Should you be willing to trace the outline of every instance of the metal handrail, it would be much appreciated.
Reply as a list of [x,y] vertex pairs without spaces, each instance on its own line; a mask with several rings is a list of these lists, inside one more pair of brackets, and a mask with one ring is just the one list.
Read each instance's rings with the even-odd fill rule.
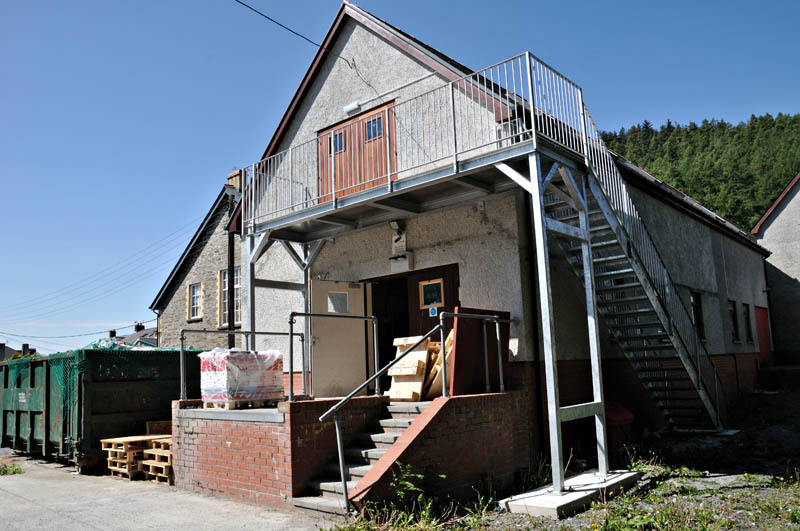
[[[447,382],[447,372],[444,322],[446,318],[457,318],[478,319],[483,322],[484,340],[484,354],[486,374],[486,391],[489,392],[490,388],[488,377],[488,355],[486,329],[486,322],[494,322],[496,326],[500,391],[503,392],[505,388],[503,381],[500,323],[510,323],[511,319],[503,319],[496,315],[473,314],[450,312],[441,312],[439,315],[440,323],[433,328],[389,363],[366,380],[319,417],[320,422],[325,421],[332,415],[334,419],[341,480],[346,510],[349,506],[348,493],[344,468],[344,455],[339,410],[356,395],[374,381],[376,381],[407,355],[439,331],[441,339],[441,349],[440,359],[442,375],[442,397],[448,397]],[[324,317],[328,314],[320,314]]]
[[[372,322],[373,332],[373,340],[374,346],[373,350],[374,358],[374,368],[377,369],[379,361],[378,337],[378,320],[376,316],[336,314],[305,312],[291,312],[289,315],[289,334],[293,334],[293,329],[296,317],[329,318],[346,319],[368,321]],[[289,341],[289,367],[291,373],[293,366],[293,342]],[[293,402],[293,381],[290,377],[288,401]],[[302,365],[304,378],[304,393],[306,382],[306,361],[304,357]],[[376,383],[376,394],[380,394],[380,382]],[[367,350],[369,345],[366,345]]]
[[[266,335],[273,336],[299,336],[302,343],[305,339],[304,334],[300,333],[273,332],[267,331],[225,330],[189,329],[180,329],[180,356],[179,360],[180,382],[180,400],[187,400],[187,389],[185,359],[185,334],[189,333],[212,334],[236,334],[248,336]],[[293,379],[293,374],[290,362],[290,383]],[[292,343],[290,338],[290,344]]]
[[[687,307],[678,293],[673,279],[636,208],[620,174],[609,154],[587,109],[583,107],[590,137],[587,158],[608,203],[613,209],[618,225],[632,243],[631,247],[646,271],[667,314],[670,321],[666,326],[677,331],[677,336],[689,355],[689,359],[696,368],[698,380],[698,391],[702,388],[710,395],[712,384],[716,416],[715,423],[719,428],[725,423],[727,415],[725,401],[720,399],[722,389],[718,371],[703,343]],[[710,374],[704,377],[710,367]]]

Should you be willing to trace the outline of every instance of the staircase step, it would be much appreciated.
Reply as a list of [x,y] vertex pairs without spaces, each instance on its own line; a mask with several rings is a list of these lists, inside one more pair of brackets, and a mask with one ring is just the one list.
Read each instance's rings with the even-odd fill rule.
[[656,387],[648,384],[647,388],[653,393],[681,392],[695,391],[696,393],[697,389],[693,385],[684,386],[660,386]]
[[687,373],[682,375],[666,376],[665,375],[655,376],[646,376],[640,375],[639,379],[644,382],[662,382],[685,381],[691,381]]
[[641,366],[638,364],[636,364],[636,368],[641,372],[653,372],[676,371],[685,371],[685,368],[681,365],[655,366]]
[[633,268],[625,268],[617,270],[595,273],[595,278],[604,279],[620,277],[625,276],[629,276],[634,274]]
[[[349,480],[359,479],[365,476],[367,472],[371,469],[371,465],[367,465],[354,463],[349,463],[345,462],[345,477]],[[327,465],[324,472],[330,477],[338,477],[340,474],[338,460]]]
[[384,432],[380,433],[361,433],[356,436],[356,440],[363,442],[366,444],[371,444],[379,448],[387,448],[393,444],[401,434],[401,432]]
[[639,344],[631,344],[630,340],[626,341],[621,341],[624,345],[625,350],[632,353],[638,352],[655,351],[675,350],[674,346],[670,343],[646,344],[647,345]]
[[609,318],[616,318],[624,316],[632,316],[639,315],[654,314],[655,310],[652,308],[638,308],[634,309],[619,311],[609,311],[603,312],[603,315]]
[[650,334],[633,334],[627,335],[617,336],[617,340],[622,342],[635,339],[642,340],[666,339],[670,338],[666,333],[660,332],[662,333]]
[[642,287],[640,283],[636,282],[632,282],[630,283],[618,284],[607,286],[601,286],[596,288],[596,292],[605,292],[624,291],[629,289],[640,288]]
[[632,328],[654,328],[662,326],[660,321],[637,321],[639,322],[627,323],[606,323],[609,328],[613,330],[620,330]]
[[601,265],[609,263],[626,262],[628,261],[628,256],[624,255],[615,255],[611,256],[597,257],[593,258],[593,263],[596,265]]
[[346,459],[353,462],[359,462],[365,464],[370,464],[380,459],[387,450],[384,448],[346,448],[344,451]]
[[346,515],[347,511],[345,510],[343,498],[338,499],[320,496],[307,496],[303,497],[292,497],[292,503],[295,507],[329,514],[342,515]]
[[610,225],[606,224],[602,224],[604,225],[593,226],[595,227],[590,227],[590,231],[593,233],[601,232],[610,231],[612,230]]
[[637,296],[632,296],[621,298],[611,299],[613,298],[601,298],[597,300],[598,304],[602,306],[604,305],[608,305],[625,304],[639,302],[649,302],[649,298],[645,295],[641,295]]
[[388,429],[405,429],[413,422],[414,418],[412,417],[401,417],[399,418],[380,419],[378,423],[381,428]]
[[[319,492],[324,497],[336,497],[341,498],[343,495],[341,480],[327,479],[323,480],[313,480],[308,483],[309,487]],[[359,482],[350,480],[352,481],[347,481],[347,486],[348,492],[352,491]]]
[[423,402],[391,403],[388,407],[388,412],[392,415],[393,419],[403,415],[419,415],[430,403],[430,401]]

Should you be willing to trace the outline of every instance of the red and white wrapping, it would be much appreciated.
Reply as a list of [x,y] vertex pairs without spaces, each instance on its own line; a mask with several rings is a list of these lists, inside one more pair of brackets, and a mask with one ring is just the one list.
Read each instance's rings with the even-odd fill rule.
[[279,398],[284,396],[283,369],[282,354],[275,350],[257,352],[244,350],[215,348],[211,351],[199,354],[201,362],[201,397],[204,402],[217,402],[237,400],[253,400]]

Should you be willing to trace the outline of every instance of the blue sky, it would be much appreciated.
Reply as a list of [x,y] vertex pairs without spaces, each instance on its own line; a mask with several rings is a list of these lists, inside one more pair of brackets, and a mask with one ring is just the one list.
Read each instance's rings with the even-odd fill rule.
[[[0,275],[0,340],[15,346],[24,341],[10,334],[41,336],[84,334],[155,317],[147,308],[231,169],[259,158],[316,49],[230,0],[109,2],[88,0],[19,2],[0,0],[0,174],[3,182]],[[647,119],[658,125],[669,119],[683,123],[710,118],[739,122],[752,114],[800,112],[800,57],[796,25],[800,17],[800,3],[792,1],[553,2],[509,1],[494,5],[479,1],[444,2],[411,0],[387,2],[365,0],[357,4],[476,69],[529,49],[583,87],[585,100],[599,128],[618,129]],[[340,5],[337,1],[286,2],[250,0],[253,6],[320,42]],[[87,344],[92,337],[26,340],[46,352]]]

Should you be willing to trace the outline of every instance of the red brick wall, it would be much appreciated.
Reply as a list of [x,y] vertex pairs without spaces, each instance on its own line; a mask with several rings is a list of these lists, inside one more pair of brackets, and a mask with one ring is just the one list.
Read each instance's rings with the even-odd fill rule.
[[358,502],[380,499],[390,494],[389,485],[392,478],[392,465],[395,460],[411,466],[413,472],[426,474],[426,486],[439,496],[451,495],[463,499],[475,499],[474,487],[479,488],[489,481],[494,489],[501,490],[512,483],[519,464],[528,461],[531,452],[526,438],[520,438],[516,432],[529,429],[525,426],[514,426],[517,421],[528,422],[531,417],[522,410],[530,411],[526,393],[513,392],[502,394],[469,395],[435,399],[400,437],[397,442],[358,484],[350,496]]
[[728,354],[712,355],[711,358],[717,370],[724,392],[729,403],[735,402],[736,398],[743,393],[751,393],[756,390],[757,380],[757,369],[758,353],[740,353],[738,354]]
[[[277,407],[284,415],[284,422],[212,420],[208,419],[179,418],[175,412],[182,408],[200,406],[200,401],[173,401],[173,467],[176,487],[209,494],[218,494],[251,502],[289,508],[292,496],[301,495],[307,481],[317,475],[337,454],[333,421],[319,422],[318,417],[338,400],[281,402]],[[359,397],[353,399],[341,412],[343,430],[346,439],[363,430],[366,424],[374,420],[388,401],[388,397]]]

